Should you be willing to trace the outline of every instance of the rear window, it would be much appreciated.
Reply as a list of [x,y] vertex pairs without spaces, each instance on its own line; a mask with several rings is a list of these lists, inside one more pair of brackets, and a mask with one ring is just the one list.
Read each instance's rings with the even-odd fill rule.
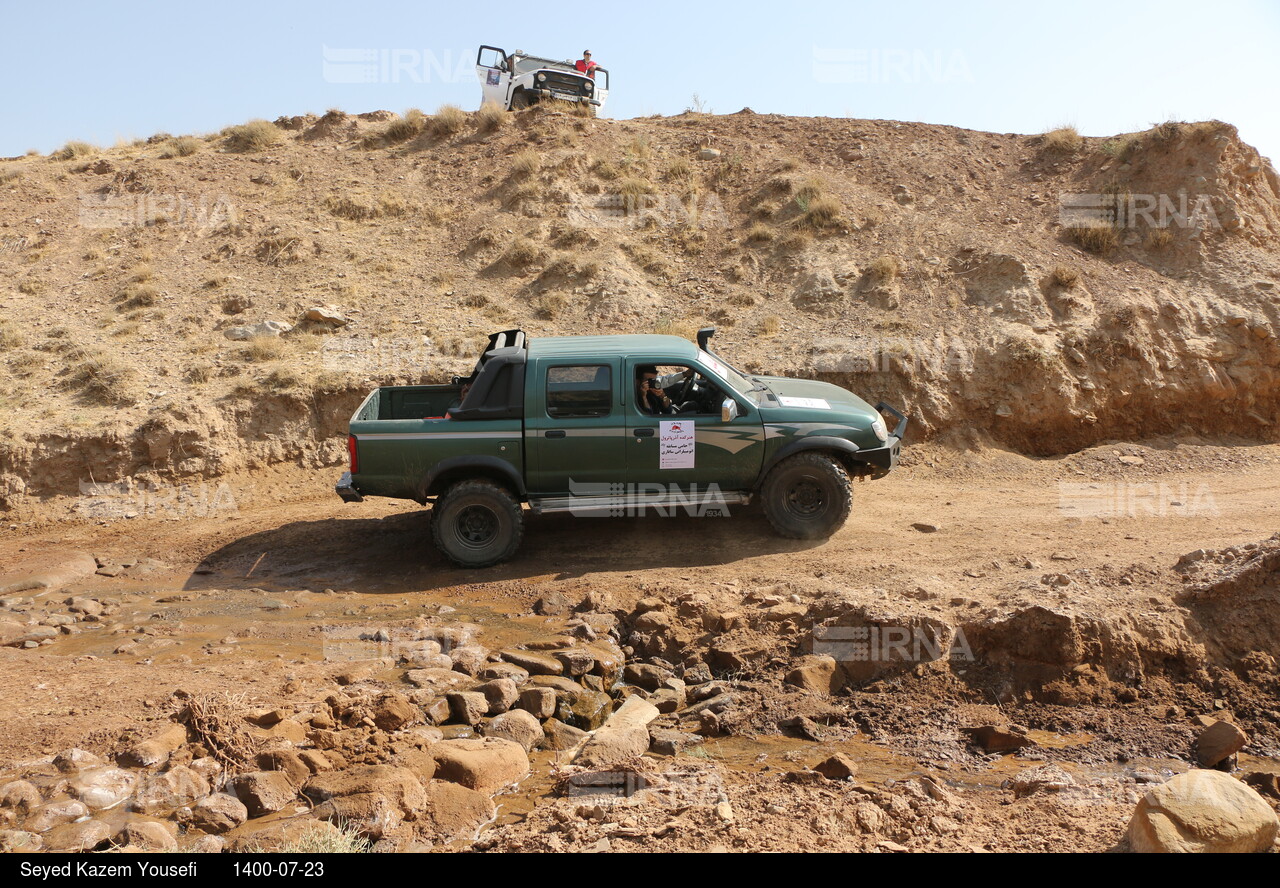
[[607,365],[577,365],[548,368],[546,386],[546,409],[549,416],[558,418],[575,417],[606,416],[611,412],[612,395],[611,368]]

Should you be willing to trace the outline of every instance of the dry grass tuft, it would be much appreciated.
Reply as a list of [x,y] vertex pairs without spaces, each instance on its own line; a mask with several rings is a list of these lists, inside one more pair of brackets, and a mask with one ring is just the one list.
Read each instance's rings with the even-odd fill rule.
[[506,125],[509,119],[508,114],[501,106],[493,102],[485,102],[476,114],[475,121],[477,130],[483,133],[490,133],[498,131]]
[[135,309],[155,306],[159,300],[159,293],[153,285],[143,282],[135,282],[128,285],[120,292],[119,297],[122,302],[122,309]]
[[166,159],[191,156],[201,151],[204,145],[202,140],[189,136],[168,139],[161,147],[159,153],[160,157]]
[[529,238],[521,236],[515,239],[501,257],[501,262],[509,268],[517,270],[526,268],[542,260],[544,256],[544,252],[541,247]]
[[1075,287],[1079,282],[1081,278],[1081,274],[1079,270],[1073,266],[1059,264],[1053,267],[1050,272],[1049,277],[1052,284],[1056,286],[1068,289]]
[[834,196],[817,196],[805,206],[803,214],[798,221],[803,226],[813,230],[819,230],[837,227],[841,223],[843,208],[840,202]]
[[781,328],[781,322],[779,318],[771,315],[764,318],[757,326],[757,334],[763,336],[772,336],[777,334]]
[[1109,253],[1119,245],[1119,238],[1116,230],[1113,226],[1105,224],[1096,225],[1072,227],[1065,229],[1070,239],[1087,251],[1104,255]]
[[461,131],[467,122],[467,113],[455,105],[447,104],[439,107],[436,112],[430,119],[427,126],[433,136],[442,137],[455,134]]
[[383,144],[395,144],[406,141],[419,135],[427,127],[428,117],[420,110],[415,108],[409,110],[400,118],[391,122],[379,132],[367,136],[362,141],[362,145],[369,148],[378,147]]
[[900,278],[903,272],[903,267],[901,261],[897,256],[890,254],[885,254],[874,260],[868,267],[868,272],[877,283],[889,282]]
[[526,149],[517,153],[513,159],[511,169],[513,177],[525,178],[539,171],[542,165],[542,156],[538,151],[531,149]]
[[247,360],[258,363],[263,363],[278,360],[284,357],[287,351],[286,343],[278,336],[263,335],[257,336],[250,340],[245,347],[243,354]]
[[11,327],[4,323],[0,323],[0,351],[14,349],[22,346],[24,341],[21,335]]
[[255,256],[266,264],[276,266],[300,263],[306,260],[306,249],[303,240],[297,237],[279,236],[261,240],[255,249]]
[[136,380],[136,372],[133,367],[110,355],[95,351],[73,349],[67,356],[72,363],[66,381],[67,385],[100,402],[112,405],[126,405],[134,402],[134,384]]
[[1042,137],[1042,145],[1048,151],[1060,154],[1075,154],[1083,148],[1083,138],[1074,126],[1063,126],[1044,133]]
[[1166,228],[1153,229],[1146,237],[1145,244],[1148,249],[1158,251],[1168,249],[1173,243],[1174,237],[1171,231]]
[[284,137],[284,132],[274,124],[265,120],[257,119],[244,124],[227,128],[223,133],[226,138],[225,146],[228,150],[243,153],[262,151],[279,143]]
[[761,222],[755,222],[748,230],[744,241],[749,244],[760,244],[770,242],[775,239],[775,231],[769,226]]
[[71,141],[50,155],[52,159],[61,161],[85,158],[96,155],[99,151],[97,147],[89,143],[81,141]]

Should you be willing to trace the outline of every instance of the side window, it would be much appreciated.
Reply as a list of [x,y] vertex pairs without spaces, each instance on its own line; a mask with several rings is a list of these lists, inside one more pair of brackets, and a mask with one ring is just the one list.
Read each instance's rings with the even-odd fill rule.
[[605,416],[611,412],[613,390],[610,367],[606,365],[580,365],[548,368],[546,382],[546,410],[548,415],[555,418]]
[[[688,365],[668,365],[638,364],[635,371],[635,386],[636,392],[633,409],[639,413],[653,415],[676,414],[690,414],[707,415],[719,413],[719,389],[715,384]],[[694,371],[692,383],[687,385],[689,378],[686,374]]]

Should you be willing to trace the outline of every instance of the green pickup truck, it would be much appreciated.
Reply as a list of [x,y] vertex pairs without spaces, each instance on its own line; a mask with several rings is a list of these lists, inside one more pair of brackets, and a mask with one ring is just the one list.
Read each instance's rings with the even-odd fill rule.
[[[379,387],[359,406],[349,423],[350,468],[335,489],[347,503],[375,495],[433,504],[431,526],[434,543],[452,562],[465,567],[484,567],[511,557],[521,541],[525,503],[533,513],[570,512],[576,515],[667,514],[721,515],[759,495],[774,530],[788,538],[824,539],[844,525],[852,506],[851,476],[882,477],[896,466],[908,418],[883,402],[875,408],[845,389],[821,382],[743,374],[708,350],[715,328],[703,328],[696,344],[672,335],[626,335],[531,338],[518,329],[492,334],[470,377],[455,377],[449,385]],[[890,434],[881,412],[894,416],[897,426]]]

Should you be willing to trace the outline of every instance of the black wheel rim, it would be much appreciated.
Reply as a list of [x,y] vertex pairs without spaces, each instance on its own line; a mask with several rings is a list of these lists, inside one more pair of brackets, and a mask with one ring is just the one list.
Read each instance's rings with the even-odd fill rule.
[[475,550],[486,548],[494,541],[498,534],[499,528],[498,515],[491,509],[482,505],[470,505],[460,511],[455,521],[455,535],[458,541],[467,548]]
[[796,517],[804,519],[810,519],[819,516],[825,511],[827,503],[826,492],[821,484],[811,478],[804,478],[793,484],[787,492],[785,500],[787,510]]

